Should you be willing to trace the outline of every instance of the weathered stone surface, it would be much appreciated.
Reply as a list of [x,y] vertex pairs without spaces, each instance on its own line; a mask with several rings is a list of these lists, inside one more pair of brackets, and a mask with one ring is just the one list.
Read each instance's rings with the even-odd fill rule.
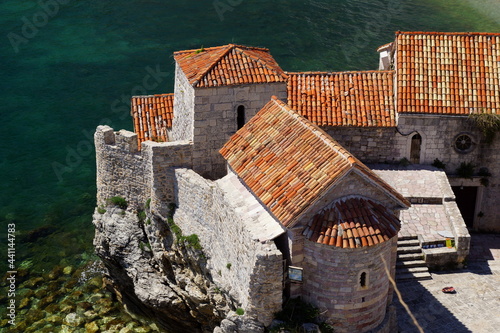
[[[111,207],[107,207],[106,214],[94,213],[94,223],[96,227],[96,235],[94,241],[97,253],[102,259],[109,272],[109,276],[106,280],[115,291],[128,310],[150,318],[155,318],[164,329],[174,332],[209,332],[223,319],[222,315],[228,311],[226,303],[221,307],[217,300],[220,295],[208,293],[206,286],[212,283],[196,258],[188,255],[183,247],[178,247],[171,233],[167,230],[160,230],[166,222],[155,216],[148,216],[152,221],[149,228],[146,232],[134,213]],[[151,245],[151,249],[157,249],[158,253],[144,252],[144,244],[149,242],[148,237],[152,234],[160,234],[164,237],[157,237]]]

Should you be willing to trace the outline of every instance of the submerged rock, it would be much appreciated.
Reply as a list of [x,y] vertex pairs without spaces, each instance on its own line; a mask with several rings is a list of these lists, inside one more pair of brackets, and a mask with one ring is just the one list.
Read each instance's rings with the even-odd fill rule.
[[74,312],[73,313],[69,313],[64,319],[63,322],[65,325],[73,327],[77,327],[83,324],[84,322],[84,318],[78,314]]
[[94,320],[93,322],[92,322],[85,324],[85,329],[86,333],[95,333],[99,331],[100,329],[98,325]]

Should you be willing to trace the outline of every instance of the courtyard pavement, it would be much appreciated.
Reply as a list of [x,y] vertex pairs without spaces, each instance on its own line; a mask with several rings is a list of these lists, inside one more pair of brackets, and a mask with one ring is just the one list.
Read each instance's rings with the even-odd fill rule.
[[[424,332],[454,333],[463,332],[500,332],[500,235],[492,234],[472,234],[471,245],[469,262],[463,270],[435,272],[432,273],[432,280],[399,282],[397,286],[403,298]],[[399,333],[420,332],[395,295],[394,302],[397,309]],[[444,294],[441,289],[452,285],[456,289],[456,294]]]

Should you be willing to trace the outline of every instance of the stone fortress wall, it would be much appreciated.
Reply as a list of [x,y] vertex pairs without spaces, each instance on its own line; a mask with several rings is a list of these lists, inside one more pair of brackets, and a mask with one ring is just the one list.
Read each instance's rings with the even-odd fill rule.
[[233,298],[240,300],[241,306],[249,315],[254,316],[262,323],[269,324],[272,320],[273,314],[281,309],[282,301],[283,271],[283,260],[282,255],[272,240],[262,243],[252,237],[252,233],[247,230],[240,214],[231,205],[232,198],[226,196],[216,182],[204,179],[192,170],[184,169],[176,169],[177,208],[174,217],[175,222],[179,225],[186,234],[197,234],[208,258],[208,267],[212,273],[212,278],[221,289],[228,292]]
[[281,309],[282,301],[283,271],[283,257],[272,241],[262,243],[252,237],[252,233],[246,230],[239,215],[230,204],[231,199],[225,196],[217,182],[205,179],[191,170],[193,144],[187,141],[158,143],[149,141],[142,143],[141,150],[137,149],[137,134],[122,130],[116,133],[108,126],[99,126],[95,134],[95,140],[97,163],[97,206],[106,206],[111,197],[120,196],[126,199],[130,211],[143,210],[147,200],[151,199],[150,207],[152,212],[166,218],[170,211],[170,204],[175,203],[177,207],[174,216],[174,221],[180,228],[184,235],[197,234],[207,260],[207,267],[213,280],[219,287],[221,292],[226,292],[250,315],[266,325],[270,324],[274,313]]

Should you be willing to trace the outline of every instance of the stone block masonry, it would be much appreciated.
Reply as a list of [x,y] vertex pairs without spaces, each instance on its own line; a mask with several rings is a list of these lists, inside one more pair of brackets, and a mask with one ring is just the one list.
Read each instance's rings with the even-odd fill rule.
[[151,209],[164,217],[168,212],[168,204],[174,202],[174,176],[173,167],[192,167],[192,144],[186,141],[160,143],[149,141],[143,142],[140,153],[137,148],[137,135],[131,132],[123,130],[115,133],[110,126],[99,126],[96,131],[95,137],[97,172],[97,206],[105,206],[111,197],[118,196],[125,198],[132,210],[144,209],[144,203],[151,198]]
[[[306,240],[304,248],[304,283],[303,287],[305,299],[318,307],[320,311],[326,312],[336,332],[358,332],[370,330],[380,325],[386,316],[386,309],[392,297],[392,288],[389,288],[389,276],[386,270],[386,266],[390,275],[395,273],[390,268],[394,267],[397,236],[389,241],[377,245],[355,249],[345,249],[312,242]],[[361,279],[363,272],[366,276]]]
[[236,300],[248,315],[267,325],[271,323],[274,313],[280,310],[282,303],[283,259],[281,253],[272,241],[262,243],[252,237],[252,233],[247,229],[241,215],[231,207],[231,198],[227,197],[217,183],[203,178],[192,170],[184,169],[175,169],[177,206],[174,216],[174,221],[182,230],[184,234],[198,234],[204,252],[208,258],[208,267],[216,284],[220,287],[221,291],[228,292],[231,297]]
[[[219,153],[220,149],[238,129],[238,107],[242,108],[245,123],[252,118],[274,95],[286,101],[286,83],[270,83],[268,84],[260,84],[218,87],[214,88],[195,88],[194,105],[194,116],[181,121],[192,120],[194,129],[193,140],[195,154],[193,158],[193,170],[206,178],[215,179],[223,177],[226,173],[226,162]],[[174,106],[174,123],[177,116],[177,111]],[[192,88],[186,87],[185,92]]]

